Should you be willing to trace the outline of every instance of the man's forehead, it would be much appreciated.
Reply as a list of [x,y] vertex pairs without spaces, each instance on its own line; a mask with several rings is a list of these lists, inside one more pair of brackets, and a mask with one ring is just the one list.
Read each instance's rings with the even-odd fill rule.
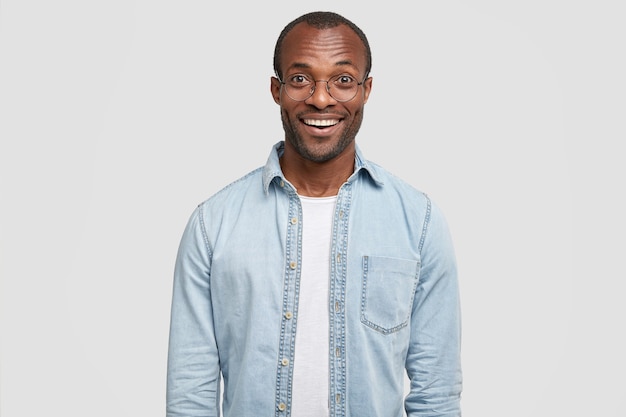
[[360,39],[357,33],[350,27],[344,24],[339,24],[335,26],[323,27],[318,27],[311,25],[306,22],[300,22],[292,28],[292,30],[287,33],[283,41],[296,42],[303,39],[313,37],[323,38],[328,37],[335,37],[340,36],[349,39],[354,39],[352,40]]
[[[364,43],[360,38],[349,26],[342,24],[333,27],[323,28],[318,28],[310,25],[305,22],[301,22],[292,29],[285,37],[283,41],[283,53],[282,59],[284,64],[286,57],[289,61],[294,56],[305,57],[316,52],[331,51],[339,55],[344,54],[354,54],[357,61],[365,60],[366,52]],[[287,54],[292,56],[287,58]]]

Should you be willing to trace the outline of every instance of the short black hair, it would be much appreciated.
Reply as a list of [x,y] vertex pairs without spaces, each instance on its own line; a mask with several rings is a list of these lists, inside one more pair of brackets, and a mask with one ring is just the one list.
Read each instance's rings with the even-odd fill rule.
[[275,73],[279,79],[283,79],[280,67],[280,61],[283,41],[287,34],[298,24],[304,22],[317,29],[327,29],[336,27],[343,24],[349,27],[356,33],[363,43],[366,51],[366,64],[365,79],[369,75],[372,63],[372,58],[370,46],[366,36],[360,28],[348,19],[334,12],[318,11],[305,14],[297,18],[288,24],[282,31],[279,36],[275,47],[273,64]]

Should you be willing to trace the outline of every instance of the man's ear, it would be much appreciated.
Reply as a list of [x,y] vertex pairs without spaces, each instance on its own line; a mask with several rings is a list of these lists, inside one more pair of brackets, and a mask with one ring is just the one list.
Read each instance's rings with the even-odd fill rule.
[[270,88],[272,96],[275,102],[275,103],[280,105],[281,100],[280,98],[281,88],[281,84],[277,77],[272,76],[270,80],[271,82]]
[[363,85],[364,95],[364,104],[367,102],[372,88],[373,77],[369,77],[364,81]]

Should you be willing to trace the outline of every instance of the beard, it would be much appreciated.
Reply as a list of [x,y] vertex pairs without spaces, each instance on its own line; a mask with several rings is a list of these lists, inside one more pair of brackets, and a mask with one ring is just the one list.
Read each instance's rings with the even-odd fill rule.
[[[331,139],[327,138],[317,141],[317,146],[308,145],[303,138],[302,132],[298,131],[301,124],[300,120],[306,113],[299,114],[292,120],[286,112],[281,108],[281,117],[286,139],[294,148],[301,157],[307,160],[320,163],[329,161],[341,154],[355,139],[361,125],[363,118],[363,106],[359,110],[354,113],[354,117],[351,124],[347,126],[339,133],[339,137]],[[343,121],[348,120],[342,116]]]

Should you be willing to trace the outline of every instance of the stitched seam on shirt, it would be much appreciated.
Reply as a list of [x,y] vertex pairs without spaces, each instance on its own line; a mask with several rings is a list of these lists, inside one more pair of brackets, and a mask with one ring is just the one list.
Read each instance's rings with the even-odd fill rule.
[[427,204],[427,208],[424,221],[422,233],[419,244],[418,250],[421,255],[421,253],[425,239],[427,233],[430,220],[431,210],[431,201],[429,197],[425,194],[423,195],[426,199]]
[[208,253],[209,262],[213,261],[212,260],[212,250],[210,247],[209,241],[204,220],[204,207],[202,204],[198,206],[199,212],[199,218],[201,229],[202,234],[206,249]]

